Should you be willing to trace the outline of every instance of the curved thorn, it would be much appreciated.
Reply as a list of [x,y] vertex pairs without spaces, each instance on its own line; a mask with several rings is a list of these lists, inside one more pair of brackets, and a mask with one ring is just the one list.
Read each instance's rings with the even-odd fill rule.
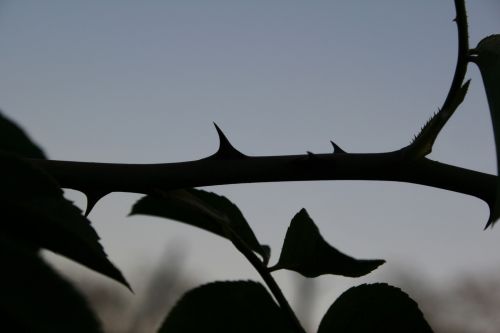
[[85,195],[87,199],[87,203],[86,208],[84,214],[85,217],[89,217],[88,216],[99,200],[109,193],[93,192],[84,192]]
[[336,144],[332,141],[329,142],[332,144],[332,145],[334,149],[333,153],[335,154],[338,153],[343,153],[345,154],[346,152]]
[[496,220],[495,216],[493,216],[493,206],[492,204],[488,204],[489,208],[489,215],[488,220],[483,230],[485,230],[489,228],[493,228],[494,225]]
[[219,138],[219,150],[209,158],[228,159],[236,159],[248,157],[242,153],[235,148],[234,148],[225,135],[216,123],[214,121],[214,125],[217,131]]
[[305,160],[310,161],[318,161],[323,160],[323,158],[316,154],[309,151],[305,152],[307,153],[307,159]]

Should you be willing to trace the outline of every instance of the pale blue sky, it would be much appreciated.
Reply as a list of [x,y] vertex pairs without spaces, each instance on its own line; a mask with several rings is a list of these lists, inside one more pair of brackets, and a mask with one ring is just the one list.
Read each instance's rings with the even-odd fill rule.
[[[217,149],[217,136],[211,122],[217,122],[237,148],[249,155],[299,154],[308,151],[329,152],[331,138],[349,152],[377,152],[397,149],[407,144],[434,111],[442,104],[452,77],[456,56],[456,33],[452,1],[79,1],[0,1],[0,108],[25,128],[53,159],[141,163],[181,161],[205,157]],[[486,205],[479,200],[450,192],[406,184],[365,182],[305,182],[299,183],[221,186],[210,189],[226,196],[238,204],[261,240],[272,245],[276,261],[290,218],[305,206],[328,241],[351,256],[385,258],[388,263],[369,278],[379,280],[400,269],[418,269],[432,281],[444,281],[465,273],[500,272],[500,236],[498,228],[482,232],[488,214]],[[223,240],[190,227],[147,217],[125,217],[138,195],[116,194],[106,197],[90,216],[114,262],[127,274],[139,265],[154,265],[168,242],[177,239],[189,252],[186,269],[206,280],[256,277],[244,260]],[[496,173],[492,131],[481,79],[476,68],[470,67],[471,88],[466,100],[440,136],[430,158],[490,173]],[[468,1],[472,47],[485,35],[500,32],[500,3],[495,0]],[[357,284],[364,280],[321,278],[324,295],[331,296],[339,285]],[[320,313],[325,310],[332,297],[318,300]],[[275,274],[286,284],[288,272]]]

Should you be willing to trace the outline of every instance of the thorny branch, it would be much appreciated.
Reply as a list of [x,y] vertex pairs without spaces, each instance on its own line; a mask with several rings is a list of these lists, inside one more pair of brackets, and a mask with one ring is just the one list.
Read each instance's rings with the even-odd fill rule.
[[56,179],[63,188],[69,188],[100,197],[112,192],[130,192],[148,194],[154,193],[158,190],[171,190],[180,188],[245,183],[324,180],[367,180],[404,182],[425,185],[457,192],[477,197],[485,201],[488,205],[492,205],[495,195],[496,176],[454,166],[423,158],[416,160],[408,160],[401,150],[392,152],[367,154],[341,153],[254,157],[244,156],[226,159],[222,157],[219,149],[218,153],[208,158],[195,161],[159,164],[121,164],[77,162],[46,160],[31,160]]
[[130,192],[150,194],[160,190],[171,190],[180,188],[243,183],[295,181],[328,180],[367,180],[404,182],[424,185],[448,190],[474,196],[485,201],[491,209],[494,205],[496,176],[434,161],[424,157],[429,153],[438,134],[465,96],[468,83],[464,84],[469,50],[467,21],[464,0],[455,0],[456,16],[455,20],[458,32],[458,59],[453,79],[449,91],[441,109],[424,127],[421,132],[410,145],[393,152],[368,154],[346,153],[332,142],[335,150],[333,154],[314,154],[310,153],[303,155],[252,157],[244,155],[232,146],[220,129],[216,126],[220,141],[220,148],[213,156],[195,161],[159,164],[122,164],[37,160],[31,160],[56,179],[62,187],[82,191],[88,196],[90,209],[103,196],[112,192]]

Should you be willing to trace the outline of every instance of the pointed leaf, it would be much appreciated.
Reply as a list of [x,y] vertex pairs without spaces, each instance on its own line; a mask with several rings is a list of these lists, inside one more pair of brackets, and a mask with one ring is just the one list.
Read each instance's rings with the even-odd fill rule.
[[99,242],[99,237],[90,224],[89,220],[84,217],[79,209],[63,197],[62,191],[52,179],[28,161],[0,152],[0,180],[2,184],[0,188],[0,205],[2,216],[1,232],[7,234],[19,242],[36,249],[45,248],[75,261],[128,286],[128,284],[121,273],[109,260]]
[[68,332],[81,333],[88,333],[101,332],[100,325],[84,299],[78,293],[72,286],[58,275],[33,252],[6,238],[2,235],[0,239],[0,260],[2,264],[2,274],[0,274],[0,315],[2,319],[2,328],[12,332],[43,332],[64,333]]
[[45,159],[45,156],[41,149],[32,142],[31,141],[23,130],[7,118],[0,112],[0,151],[8,152],[16,154],[23,157]]
[[281,254],[278,263],[270,270],[286,269],[295,271],[307,277],[316,277],[320,275],[327,274],[341,275],[351,277],[357,277],[365,275],[369,273],[385,262],[384,260],[359,260],[346,255],[329,245],[322,237],[317,227],[307,213],[303,208],[292,220],[286,234]]
[[412,300],[409,296],[398,288],[382,283],[375,284],[365,284],[351,288],[342,294],[332,305],[328,310],[321,322],[317,333],[345,332],[356,333],[376,332],[393,333],[433,333],[432,329],[426,321],[416,302]]
[[87,219],[83,217],[79,209],[63,197],[63,193],[57,182],[23,157],[44,158],[43,152],[39,149],[17,125],[0,114],[0,181],[2,185],[0,189],[0,210],[2,218],[1,232],[34,249],[45,248],[67,257],[120,282],[128,286],[120,271],[109,261],[102,247],[98,242],[99,238]]
[[[485,37],[477,46],[472,53],[474,57],[472,61],[478,65],[483,81],[489,106],[493,127],[495,140],[497,159],[497,166],[500,175],[500,34]],[[500,216],[500,178],[497,179],[497,189],[495,202],[490,204],[490,216],[486,227],[493,225]]]
[[268,332],[278,333],[293,332],[293,330],[280,309],[263,286],[259,283],[250,281],[234,281],[230,282],[215,282],[194,289],[185,294],[166,318],[159,330],[160,333],[245,333]]
[[233,231],[239,237],[254,251],[258,253],[263,257],[266,263],[269,258],[269,248],[261,245],[244,217],[238,207],[226,198],[211,192],[195,189],[183,189],[163,193],[163,197],[155,196],[146,196],[140,199],[133,207],[130,215],[141,214],[156,216],[176,220],[206,230],[223,237],[231,239]]

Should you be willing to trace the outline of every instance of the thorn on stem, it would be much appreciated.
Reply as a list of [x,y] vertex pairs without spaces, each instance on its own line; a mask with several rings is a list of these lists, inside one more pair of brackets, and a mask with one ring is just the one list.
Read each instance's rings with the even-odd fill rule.
[[492,220],[490,218],[489,220],[485,226],[483,230],[483,231],[489,228],[492,228],[494,224]]
[[493,228],[497,219],[498,219],[498,215],[494,210],[494,203],[488,203],[489,209],[489,215],[488,220],[483,230],[485,230],[489,228]]
[[208,158],[225,159],[235,159],[246,158],[247,156],[242,153],[235,148],[234,148],[225,135],[214,121],[214,125],[217,131],[219,138],[219,148],[217,152]]
[[109,193],[95,192],[84,192],[85,195],[87,199],[87,203],[86,208],[84,214],[85,217],[89,217],[88,216],[99,200],[103,198],[104,196],[108,194]]
[[340,153],[345,154],[346,152],[336,144],[332,141],[329,142],[332,144],[332,145],[334,149],[333,153],[336,154]]
[[305,152],[307,153],[307,159],[305,160],[310,161],[317,161],[324,160],[321,157],[316,154],[309,151]]

